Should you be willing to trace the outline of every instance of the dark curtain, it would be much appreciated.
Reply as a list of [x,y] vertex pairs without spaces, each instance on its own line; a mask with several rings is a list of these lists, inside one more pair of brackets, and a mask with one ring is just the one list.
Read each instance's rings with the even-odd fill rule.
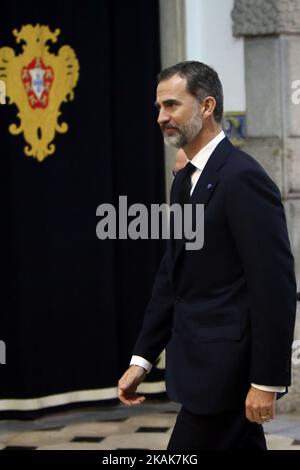
[[[118,204],[118,195],[128,195],[128,205],[137,202],[145,204],[149,208],[151,203],[161,203],[164,199],[163,151],[154,108],[156,77],[159,70],[159,17],[157,0],[116,0],[54,1],[43,3],[33,0],[22,2],[11,0],[1,5],[0,26],[0,48],[11,47],[18,54],[22,53],[22,44],[16,44],[12,31],[28,24],[47,25],[53,31],[58,27],[61,31],[56,43],[49,42],[49,51],[57,54],[61,46],[68,45],[73,48],[80,64],[79,79],[74,91],[74,100],[61,104],[59,122],[66,121],[70,127],[65,134],[55,133],[55,152],[41,161],[24,155],[24,134],[14,136],[8,130],[9,124],[18,122],[16,104],[0,105],[1,199],[1,318],[0,339],[6,344],[6,365],[0,365],[0,405],[11,399],[29,399],[80,391],[107,390],[106,395],[99,395],[97,402],[102,404],[104,399],[116,399],[111,389],[128,365],[133,345],[141,325],[144,309],[150,296],[155,273],[162,255],[162,241],[146,240],[99,240],[96,236],[96,207],[102,203]],[[149,381],[162,381],[164,372],[154,369]],[[7,410],[18,410],[18,405],[8,404],[0,408],[2,415]],[[77,402],[96,401],[83,395]],[[27,413],[46,408],[38,405],[34,411],[28,404]],[[52,407],[60,403],[53,401]]]

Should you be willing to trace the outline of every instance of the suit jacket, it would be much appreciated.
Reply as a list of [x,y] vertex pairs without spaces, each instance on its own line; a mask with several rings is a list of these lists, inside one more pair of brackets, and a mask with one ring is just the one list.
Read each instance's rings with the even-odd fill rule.
[[[289,385],[291,373],[291,354],[296,308],[296,287],[293,257],[291,253],[284,210],[279,189],[256,160],[235,147],[225,138],[218,145],[210,157],[197,183],[191,198],[192,205],[204,203],[204,245],[199,251],[186,251],[185,240],[168,240],[167,248],[156,277],[152,295],[146,311],[142,328],[132,354],[141,356],[153,363],[166,346],[166,378],[167,392],[172,400],[180,402],[186,409],[199,414],[217,413],[236,409],[244,405],[246,395],[252,383],[276,386]],[[182,172],[175,177],[171,192],[171,204],[178,201]]]

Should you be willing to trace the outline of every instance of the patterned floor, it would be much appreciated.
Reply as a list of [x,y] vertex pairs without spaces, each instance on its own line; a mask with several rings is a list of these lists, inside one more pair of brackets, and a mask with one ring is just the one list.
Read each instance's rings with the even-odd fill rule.
[[[64,412],[31,421],[0,421],[0,450],[87,450],[144,449],[165,450],[176,418],[178,405],[169,402],[159,403],[151,402],[136,408],[129,408],[122,406]],[[300,416],[290,415],[279,415],[274,422],[270,423],[265,426],[268,448],[272,450],[300,450]]]

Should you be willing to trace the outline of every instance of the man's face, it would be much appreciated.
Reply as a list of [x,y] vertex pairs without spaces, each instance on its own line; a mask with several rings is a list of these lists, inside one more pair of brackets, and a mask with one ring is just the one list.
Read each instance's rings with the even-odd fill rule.
[[157,89],[156,106],[159,111],[159,115],[157,121],[160,126],[166,144],[179,148],[184,147],[195,139],[201,130],[203,125],[202,116],[200,110],[200,104],[196,98],[187,91],[187,80],[176,74],[170,78],[159,83]]

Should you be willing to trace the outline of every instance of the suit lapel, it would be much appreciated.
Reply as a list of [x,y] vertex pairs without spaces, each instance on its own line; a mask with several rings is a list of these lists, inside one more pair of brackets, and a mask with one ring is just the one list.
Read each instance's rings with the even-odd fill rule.
[[[196,225],[195,210],[195,204],[204,204],[205,209],[216,188],[219,180],[219,176],[218,172],[221,167],[226,161],[228,155],[233,148],[233,147],[229,140],[225,137],[217,146],[209,158],[199,178],[192,194],[190,203],[193,205],[193,214],[191,228],[186,230],[189,231],[195,230]],[[169,248],[172,252],[173,266],[173,270],[180,253],[187,240],[183,235],[182,239],[174,241],[170,240]],[[174,182],[171,194],[171,204],[177,203],[179,199],[179,189],[181,185],[183,175],[181,174],[184,172],[179,172],[174,181]],[[170,232],[174,231],[172,227]]]

